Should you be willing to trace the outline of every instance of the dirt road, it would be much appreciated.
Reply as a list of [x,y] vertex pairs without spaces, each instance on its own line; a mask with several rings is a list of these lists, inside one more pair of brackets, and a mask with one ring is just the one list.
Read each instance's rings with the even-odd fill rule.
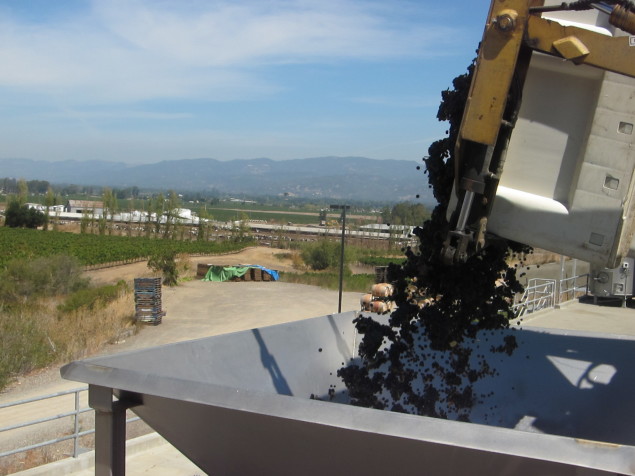
[[[283,250],[264,247],[252,247],[239,252],[220,255],[193,257],[189,258],[189,275],[195,275],[197,263],[204,263],[221,265],[256,264],[280,271],[290,272],[294,271],[292,259],[281,257],[290,253]],[[147,261],[127,265],[91,271],[86,273],[93,283],[100,284],[115,282],[122,279],[130,282],[137,277],[147,277],[154,276],[153,272],[147,267]]]

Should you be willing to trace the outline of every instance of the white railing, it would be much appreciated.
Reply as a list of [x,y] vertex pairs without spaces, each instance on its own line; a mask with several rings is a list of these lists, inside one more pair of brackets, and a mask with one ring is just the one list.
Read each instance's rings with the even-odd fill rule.
[[573,300],[584,295],[588,294],[589,288],[589,274],[583,274],[560,280],[559,286],[558,303],[562,303]]
[[552,279],[546,279],[534,278],[529,281],[522,296],[514,304],[513,308],[517,316],[520,316],[537,311],[541,309],[555,307],[556,280]]
[[588,293],[589,285],[589,274],[583,274],[560,280],[535,278],[530,279],[522,296],[517,299],[513,306],[516,316],[520,316],[534,312],[542,309],[555,307],[555,306],[575,299]]

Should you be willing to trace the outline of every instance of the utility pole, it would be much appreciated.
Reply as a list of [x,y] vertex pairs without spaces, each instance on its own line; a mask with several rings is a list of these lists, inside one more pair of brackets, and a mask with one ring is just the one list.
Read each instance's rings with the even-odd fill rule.
[[338,309],[338,313],[341,313],[342,303],[343,279],[344,257],[345,236],[346,222],[346,210],[351,207],[347,205],[330,205],[330,210],[342,210],[342,222],[341,245],[340,263],[339,280],[339,292]]

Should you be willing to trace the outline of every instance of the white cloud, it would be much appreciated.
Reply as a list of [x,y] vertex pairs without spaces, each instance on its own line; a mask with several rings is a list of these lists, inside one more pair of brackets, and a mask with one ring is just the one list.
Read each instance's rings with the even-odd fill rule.
[[422,57],[439,54],[457,32],[429,23],[402,21],[398,28],[394,20],[395,10],[411,8],[408,4],[386,4],[363,1],[285,1],[206,1],[96,0],[90,10],[57,17],[53,23],[28,23],[4,10],[0,20],[0,88],[54,96],[68,104],[93,104],[171,98],[195,98],[206,101],[261,97],[275,93],[279,87],[259,74],[261,68],[279,64],[363,60],[370,61],[406,57]]
[[[118,1],[103,1],[98,3],[98,11],[113,32],[132,45],[153,54],[192,64],[214,66],[237,66],[274,62],[303,62],[326,58],[382,58],[406,55],[432,53],[441,38],[447,38],[448,28],[432,25],[411,25],[407,30],[399,29],[383,17],[389,10],[368,2],[352,1],[329,2],[325,1],[214,2],[194,3],[180,3],[177,11],[173,4]],[[392,10],[399,5],[389,5]]]

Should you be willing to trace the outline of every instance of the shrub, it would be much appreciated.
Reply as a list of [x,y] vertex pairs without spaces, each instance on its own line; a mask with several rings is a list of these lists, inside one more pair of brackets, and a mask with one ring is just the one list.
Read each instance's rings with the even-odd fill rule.
[[51,343],[37,313],[22,309],[12,312],[5,309],[0,309],[0,390],[6,385],[13,375],[29,371],[47,365],[54,359],[54,355]]
[[173,250],[162,250],[151,256],[148,262],[147,266],[155,272],[161,272],[163,276],[163,284],[169,286],[176,286],[178,280],[179,272],[176,261],[177,252]]
[[[338,267],[340,262],[341,248],[340,244],[332,241],[322,240],[315,243],[308,244],[303,247],[301,251],[301,256],[304,262],[312,269],[318,271]],[[344,259],[345,265],[349,260],[350,253],[345,249],[345,255]]]
[[82,268],[74,257],[59,255],[54,257],[38,258],[33,260],[21,259],[16,259],[10,262],[4,271],[0,273],[0,300],[8,304],[15,303],[21,301],[25,302],[30,299],[49,296],[64,295],[87,287],[89,279],[82,277]]
[[56,308],[62,312],[67,313],[83,308],[88,310],[92,310],[105,307],[109,303],[115,300],[123,294],[128,291],[128,286],[125,281],[121,280],[117,284],[83,289],[76,291],[68,296],[64,302]]

